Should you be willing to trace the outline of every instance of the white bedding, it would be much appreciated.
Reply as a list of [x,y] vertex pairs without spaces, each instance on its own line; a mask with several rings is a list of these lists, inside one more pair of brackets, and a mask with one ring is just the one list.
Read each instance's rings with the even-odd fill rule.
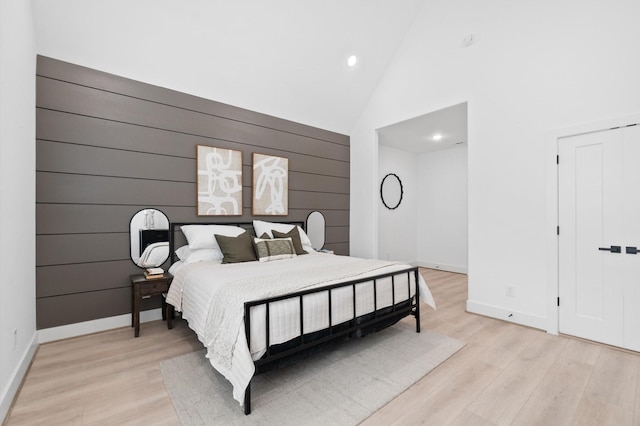
[[[251,309],[251,351],[247,344],[244,328],[243,302],[295,291],[294,285],[308,288],[377,275],[409,267],[410,265],[322,254],[311,254],[290,259],[263,263],[253,262],[230,264],[221,264],[217,262],[204,262],[186,265],[179,262],[169,270],[175,275],[167,297],[167,302],[175,306],[182,314],[207,349],[207,355],[212,365],[232,383],[234,388],[234,398],[242,404],[246,387],[254,373],[253,360],[259,359],[266,351],[265,320],[265,306],[258,306]],[[300,335],[299,304],[298,299],[271,303],[270,308],[270,344],[283,343]],[[304,297],[304,334],[328,328],[328,295],[324,292]],[[352,288],[348,287],[332,291],[332,325],[341,323],[353,318]],[[373,285],[371,281],[356,286],[356,317],[373,311]],[[392,305],[391,279],[377,281],[377,309]],[[394,280],[396,303],[408,298],[407,273]],[[434,300],[424,280],[419,276],[420,298],[435,309]],[[414,274],[409,274],[411,296],[415,291]]]

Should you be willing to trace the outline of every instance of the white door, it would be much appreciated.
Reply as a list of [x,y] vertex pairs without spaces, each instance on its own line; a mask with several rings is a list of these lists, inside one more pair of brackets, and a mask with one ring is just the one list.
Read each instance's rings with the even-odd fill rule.
[[640,351],[640,254],[626,254],[633,247],[640,247],[640,172],[640,128],[634,126],[564,138],[559,141],[560,164],[559,169],[559,284],[560,305],[559,332]]
[[623,261],[624,267],[624,347],[640,352],[640,253],[631,254],[635,250],[640,249],[640,124],[632,127],[623,128],[623,184],[624,202],[622,215],[623,222],[628,225],[621,243],[625,246]]

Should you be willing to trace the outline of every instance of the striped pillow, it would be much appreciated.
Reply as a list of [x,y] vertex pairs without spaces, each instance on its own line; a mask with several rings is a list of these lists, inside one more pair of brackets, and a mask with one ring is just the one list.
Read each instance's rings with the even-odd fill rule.
[[291,238],[268,239],[254,238],[254,245],[256,254],[260,262],[265,262],[274,260],[287,259],[296,257],[296,252]]

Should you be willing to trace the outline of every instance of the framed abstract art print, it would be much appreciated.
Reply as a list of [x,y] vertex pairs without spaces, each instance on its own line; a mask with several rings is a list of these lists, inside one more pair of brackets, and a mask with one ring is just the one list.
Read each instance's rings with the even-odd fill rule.
[[288,215],[288,159],[286,158],[253,153],[253,182],[252,211],[253,215],[282,216]]
[[197,216],[237,216],[242,215],[242,152],[233,150],[202,145],[197,145]]

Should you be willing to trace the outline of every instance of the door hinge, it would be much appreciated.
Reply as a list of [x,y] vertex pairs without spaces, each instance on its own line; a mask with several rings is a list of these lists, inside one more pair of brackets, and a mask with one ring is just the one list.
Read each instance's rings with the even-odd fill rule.
[[559,164],[559,155],[557,155],[556,158],[556,164],[560,165]]
[[560,228],[561,227],[557,226],[557,235],[560,235]]
[[557,297],[557,305],[559,308],[560,304],[560,297]]

